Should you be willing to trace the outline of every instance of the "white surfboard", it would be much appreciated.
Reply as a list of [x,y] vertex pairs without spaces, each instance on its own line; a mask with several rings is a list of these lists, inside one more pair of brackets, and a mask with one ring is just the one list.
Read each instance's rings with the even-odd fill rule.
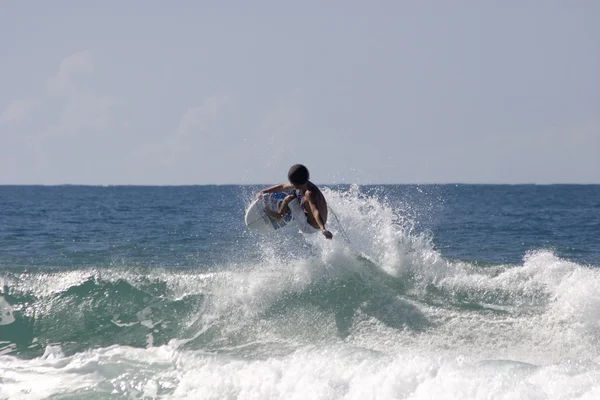
[[246,225],[251,231],[262,234],[276,231],[292,223],[294,219],[291,212],[288,212],[284,217],[279,220],[277,220],[267,215],[264,211],[265,207],[275,211],[279,210],[280,207],[283,200],[291,192],[278,192],[276,193],[267,193],[260,198],[253,202],[246,212],[245,219]]

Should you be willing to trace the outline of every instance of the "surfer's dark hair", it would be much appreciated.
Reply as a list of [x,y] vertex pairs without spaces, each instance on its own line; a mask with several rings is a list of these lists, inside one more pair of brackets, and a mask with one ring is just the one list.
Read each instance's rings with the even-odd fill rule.
[[289,169],[288,176],[290,183],[297,185],[301,185],[306,183],[309,179],[309,172],[307,168],[301,164],[295,164]]

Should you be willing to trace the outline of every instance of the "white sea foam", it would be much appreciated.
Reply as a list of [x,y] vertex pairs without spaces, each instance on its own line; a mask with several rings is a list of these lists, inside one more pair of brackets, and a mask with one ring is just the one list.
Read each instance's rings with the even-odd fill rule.
[[435,398],[454,399],[595,399],[600,393],[600,370],[597,364],[565,362],[559,364],[535,365],[503,360],[479,360],[463,357],[450,357],[439,354],[406,350],[389,354],[370,351],[346,345],[304,347],[284,356],[250,360],[208,354],[197,351],[184,351],[169,346],[141,349],[117,346],[89,351],[66,358],[55,349],[56,357],[42,357],[32,360],[24,360],[8,356],[0,356],[0,364],[5,372],[0,387],[0,397],[15,399],[40,399],[60,394],[73,393],[79,398],[115,397],[203,399],[427,399]]

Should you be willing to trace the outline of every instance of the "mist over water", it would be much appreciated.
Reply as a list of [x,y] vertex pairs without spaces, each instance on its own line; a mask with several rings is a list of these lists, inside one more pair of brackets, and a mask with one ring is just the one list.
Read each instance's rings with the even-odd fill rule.
[[13,189],[3,188],[5,227],[0,231],[3,254],[0,265],[0,398],[98,398],[307,399],[482,399],[596,399],[600,394],[600,376],[598,351],[600,304],[598,187],[580,187],[577,203],[565,201],[565,187],[547,187],[555,196],[542,196],[537,187],[352,187],[323,188],[332,211],[328,224],[335,240],[299,234],[293,227],[278,235],[256,236],[244,230],[242,215],[256,191],[250,187],[140,188],[25,188],[40,195],[25,211]]

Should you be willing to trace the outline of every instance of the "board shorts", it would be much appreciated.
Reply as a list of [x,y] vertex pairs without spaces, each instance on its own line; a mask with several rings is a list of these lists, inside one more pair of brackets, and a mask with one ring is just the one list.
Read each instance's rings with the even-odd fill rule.
[[297,223],[299,229],[303,233],[311,234],[319,232],[319,229],[314,228],[313,226],[308,223],[307,216],[298,198],[295,198],[289,202],[288,206],[291,211],[292,215]]

